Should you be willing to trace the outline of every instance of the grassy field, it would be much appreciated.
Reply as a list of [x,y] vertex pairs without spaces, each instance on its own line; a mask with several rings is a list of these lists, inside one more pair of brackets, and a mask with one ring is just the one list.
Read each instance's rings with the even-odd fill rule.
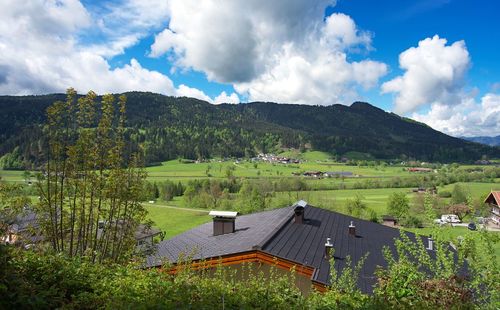
[[9,182],[24,182],[23,173],[23,171],[5,170],[0,170],[0,178],[2,181]]
[[[177,160],[165,161],[161,165],[146,168],[149,180],[154,181],[160,181],[168,179],[182,180],[196,178],[226,178],[229,169],[235,177],[253,178],[266,177],[274,178],[285,177],[293,177],[292,173],[298,173],[306,171],[341,171],[350,172],[361,177],[383,177],[406,176],[413,175],[401,167],[382,166],[370,167],[366,167],[350,166],[340,163],[329,161],[312,160],[298,164],[281,164],[277,163],[241,161],[242,162],[228,161],[218,161],[198,163],[187,163]],[[314,157],[322,158],[318,154]]]
[[[470,182],[464,183],[460,182],[462,183],[455,183],[461,185],[464,190],[469,193],[470,193],[473,198],[486,197],[488,193],[493,190],[500,190],[500,183],[488,183]],[[445,190],[451,192],[452,192],[453,188],[455,184],[451,184],[441,187],[439,187],[439,190]]]
[[144,204],[149,213],[148,217],[154,222],[154,226],[167,233],[165,239],[168,239],[183,232],[199,225],[210,221],[212,217],[208,216],[208,211],[202,210],[189,210],[153,204]]
[[288,193],[276,193],[276,198],[286,198],[291,197],[292,199],[302,199],[313,205],[341,212],[344,212],[344,207],[347,199],[351,199],[358,195],[362,196],[362,201],[366,203],[367,207],[374,210],[379,216],[386,213],[387,198],[394,192],[405,192],[410,199],[412,197],[411,189],[407,188],[389,189],[383,188],[385,189],[368,189],[346,190],[309,191],[294,192]]
[[[448,241],[455,242],[459,236],[465,237],[466,236],[471,236],[474,240],[479,240],[479,231],[471,231],[464,227],[455,227],[443,226],[445,227],[431,228],[422,228],[406,229],[418,234],[427,236],[438,233],[442,239]],[[495,247],[494,246],[496,258],[498,263],[500,263],[500,243],[497,243]],[[496,234],[500,234],[500,232],[496,231],[494,232],[490,232]]]

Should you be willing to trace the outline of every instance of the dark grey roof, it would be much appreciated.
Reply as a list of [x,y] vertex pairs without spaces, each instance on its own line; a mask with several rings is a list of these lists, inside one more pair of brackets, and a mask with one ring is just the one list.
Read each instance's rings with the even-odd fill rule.
[[201,225],[184,233],[159,243],[157,248],[157,253],[147,258],[146,266],[156,266],[161,265],[164,260],[174,263],[181,258],[189,258],[195,260],[221,256],[229,254],[238,253],[252,250],[260,246],[276,233],[276,230],[283,226],[286,222],[290,220],[293,214],[293,207],[284,208],[261,212],[237,217],[235,221],[235,233],[213,236],[213,223],[211,222]]
[[137,229],[135,233],[135,239],[138,240],[145,239],[143,238],[153,237],[161,233],[161,231],[160,230],[153,227],[149,227],[148,225],[140,224],[137,228]]
[[[374,274],[376,266],[386,266],[382,251],[383,246],[394,247],[394,239],[400,236],[399,230],[324,209],[308,206],[305,212],[305,224],[295,224],[291,220],[263,247],[263,251],[267,252],[275,256],[288,259],[298,263],[316,268],[313,280],[325,284],[330,284],[330,267],[329,260],[324,258],[326,238],[330,238],[334,249],[335,267],[339,273],[344,268],[347,256],[350,256],[352,263],[356,264],[365,254],[369,253],[358,280],[358,287],[364,292],[372,292],[372,286],[376,281]],[[349,235],[348,228],[352,220],[356,228],[356,236]]]
[[[394,240],[400,236],[400,230],[331,211],[307,205],[305,209],[305,220],[303,224],[295,224],[293,218],[294,206],[242,216],[236,218],[236,232],[217,236],[213,236],[213,223],[204,224],[171,239],[164,241],[159,244],[157,253],[147,258],[147,266],[158,266],[165,259],[173,263],[177,262],[183,254],[185,258],[198,259],[216,257],[258,249],[277,257],[286,259],[315,269],[312,280],[328,285],[330,281],[330,261],[324,257],[326,239],[331,238],[334,250],[335,267],[339,274],[346,264],[346,258],[350,256],[353,267],[366,254],[368,254],[357,282],[361,291],[369,293],[373,291],[372,285],[377,281],[374,272],[377,266],[385,267],[386,263],[381,250],[386,246],[394,250]],[[355,224],[356,230],[355,236],[349,234],[348,228],[351,221]],[[407,233],[413,240],[415,234]]]

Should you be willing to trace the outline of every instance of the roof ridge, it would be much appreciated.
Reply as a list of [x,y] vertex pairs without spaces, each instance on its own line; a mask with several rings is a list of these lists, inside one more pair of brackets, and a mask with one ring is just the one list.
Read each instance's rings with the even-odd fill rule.
[[278,234],[285,226],[286,223],[292,219],[293,215],[292,205],[291,206],[285,207],[282,209],[289,208],[290,208],[290,212],[289,216],[285,216],[271,232],[266,236],[264,238],[259,244],[253,246],[252,249],[255,250],[260,250],[264,248],[271,240],[274,236]]

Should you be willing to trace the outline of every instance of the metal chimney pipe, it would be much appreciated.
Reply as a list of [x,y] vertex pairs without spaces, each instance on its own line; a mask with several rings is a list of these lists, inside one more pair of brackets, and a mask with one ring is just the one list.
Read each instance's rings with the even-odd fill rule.
[[331,238],[327,238],[327,242],[325,244],[325,259],[330,259],[331,254],[333,246],[333,244],[331,242]]

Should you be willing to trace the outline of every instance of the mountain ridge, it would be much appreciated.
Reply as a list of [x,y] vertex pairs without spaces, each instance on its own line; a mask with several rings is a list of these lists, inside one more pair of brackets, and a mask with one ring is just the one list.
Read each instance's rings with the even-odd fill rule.
[[[352,151],[366,153],[381,159],[416,159],[428,161],[473,161],[484,157],[500,157],[500,147],[490,147],[449,136],[419,122],[385,111],[366,102],[356,102],[349,106],[342,105],[316,106],[262,102],[214,105],[202,100],[185,97],[173,97],[145,92],[126,92],[128,125],[127,136],[132,145],[131,150],[141,147],[145,150],[146,163],[152,163],[182,157],[188,158],[233,157],[253,156],[258,152],[277,152],[282,148],[314,149],[340,156]],[[0,157],[10,156],[25,166],[41,164],[42,124],[45,119],[45,109],[54,101],[66,99],[64,93],[33,96],[0,96]]]
[[480,143],[485,145],[494,146],[500,146],[500,135],[496,136],[483,136],[463,137],[459,137],[462,139],[473,142]]

